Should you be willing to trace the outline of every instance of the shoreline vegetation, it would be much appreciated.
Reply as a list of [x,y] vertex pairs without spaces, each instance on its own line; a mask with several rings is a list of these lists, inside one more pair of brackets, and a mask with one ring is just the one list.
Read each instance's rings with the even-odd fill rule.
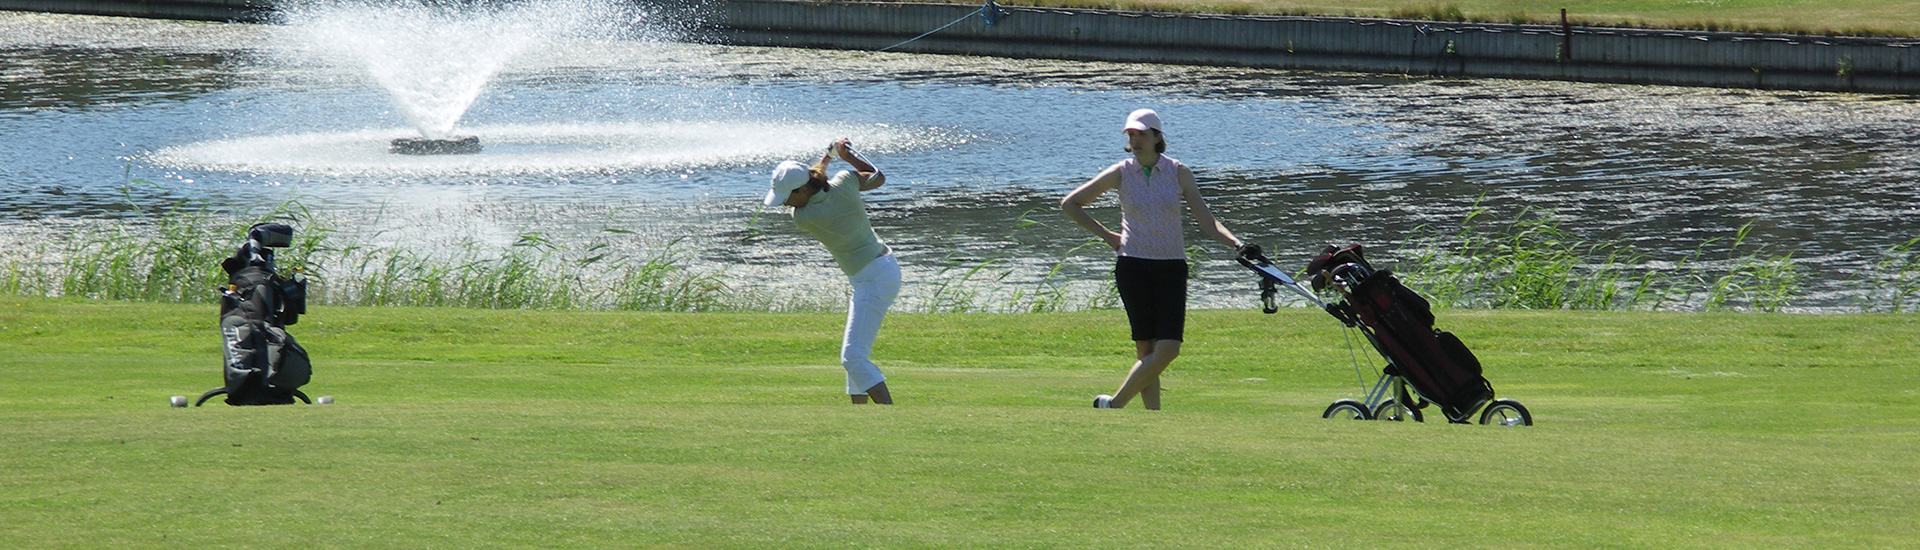
[[[296,226],[296,241],[277,258],[282,271],[301,271],[313,281],[308,300],[312,305],[451,307],[485,309],[710,312],[833,311],[842,297],[792,295],[737,282],[722,270],[694,267],[679,239],[634,256],[615,244],[633,233],[610,227],[593,236],[561,239],[540,233],[524,233],[506,247],[469,241],[433,251],[380,243],[380,235],[347,234],[318,219],[296,199],[264,212],[232,213],[185,205],[154,212],[149,222],[72,230],[31,246],[0,251],[0,295],[169,303],[210,303],[226,277],[218,267],[251,223],[276,220]],[[1622,244],[1587,241],[1565,229],[1552,214],[1528,209],[1505,221],[1479,208],[1454,227],[1432,227],[1415,233],[1433,235],[1369,257],[1445,308],[1478,309],[1634,311],[1792,311],[1809,271],[1791,252],[1747,241],[1750,224],[1733,234],[1699,243],[1695,252],[1677,260],[1654,261]],[[922,313],[1040,313],[1111,309],[1119,305],[1108,277],[1098,273],[1075,278],[1062,269],[1075,254],[1097,254],[1096,246],[1072,248],[1035,281],[1008,282],[1011,271],[990,258],[971,264],[947,262],[903,298],[903,311]],[[1847,278],[1851,304],[1826,309],[1832,312],[1920,313],[1920,236],[1882,250],[1871,265]]]
[[[1569,0],[1547,4],[1520,0],[1116,0],[996,0],[999,5],[1044,8],[1052,7],[1209,14],[1386,18],[1443,22],[1560,25],[1560,9],[1566,9],[1568,23],[1573,26],[1829,36],[1880,37],[1920,37],[1920,12],[1903,0],[1835,0],[1824,2],[1781,2],[1773,0],[1694,0],[1683,2],[1648,0]],[[880,2],[908,2],[912,0],[870,0]]]

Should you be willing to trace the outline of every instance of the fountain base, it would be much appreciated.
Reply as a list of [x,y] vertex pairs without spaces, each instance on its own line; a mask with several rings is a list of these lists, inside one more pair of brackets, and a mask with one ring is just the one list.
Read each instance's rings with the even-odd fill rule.
[[389,152],[394,154],[415,155],[437,155],[470,154],[481,152],[481,146],[477,136],[465,136],[463,137],[437,138],[396,138],[390,142]]

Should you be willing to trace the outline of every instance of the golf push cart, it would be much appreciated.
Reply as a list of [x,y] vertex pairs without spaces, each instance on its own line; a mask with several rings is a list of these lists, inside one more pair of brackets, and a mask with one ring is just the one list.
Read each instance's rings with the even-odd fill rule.
[[[1483,376],[1480,362],[1454,334],[1433,328],[1434,318],[1427,300],[1401,284],[1390,270],[1376,269],[1363,257],[1360,244],[1337,248],[1330,245],[1305,268],[1313,291],[1331,292],[1336,301],[1325,302],[1267,259],[1257,247],[1250,247],[1237,260],[1260,276],[1264,314],[1277,312],[1276,294],[1282,286],[1317,305],[1351,329],[1357,329],[1387,362],[1378,379],[1362,400],[1342,399],[1331,404],[1323,413],[1323,418],[1424,421],[1423,409],[1435,404],[1450,423],[1469,423],[1477,413],[1480,425],[1531,426],[1531,414],[1518,400],[1496,399],[1493,389]],[[1357,357],[1353,364],[1359,373]]]
[[[291,404],[296,398],[310,405],[313,401],[298,388],[310,381],[311,367],[307,353],[283,327],[296,323],[305,310],[306,279],[299,272],[285,278],[278,272],[274,260],[274,249],[291,246],[293,229],[285,224],[263,223],[249,227],[246,240],[233,255],[222,262],[222,267],[229,275],[228,284],[220,288],[221,298],[220,326],[224,347],[224,385],[205,392],[193,404],[197,407],[216,395],[226,395],[225,401],[229,406]],[[183,397],[175,397],[174,406],[185,406]]]

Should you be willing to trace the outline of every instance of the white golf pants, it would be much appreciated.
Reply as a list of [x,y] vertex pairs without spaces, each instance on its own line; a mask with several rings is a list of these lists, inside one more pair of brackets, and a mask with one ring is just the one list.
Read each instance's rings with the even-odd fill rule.
[[840,360],[847,373],[847,395],[865,395],[868,388],[885,381],[877,365],[870,360],[871,351],[886,313],[897,297],[901,287],[901,272],[898,262],[891,253],[878,258],[849,279],[852,289]]

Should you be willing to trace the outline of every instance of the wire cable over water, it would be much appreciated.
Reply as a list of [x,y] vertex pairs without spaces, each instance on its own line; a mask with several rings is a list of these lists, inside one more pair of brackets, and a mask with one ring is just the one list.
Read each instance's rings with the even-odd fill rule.
[[983,22],[990,27],[995,24],[999,16],[1003,14],[993,0],[989,0],[979,8],[969,12],[946,24],[910,39],[882,48],[877,51],[888,51],[898,47],[921,39],[957,24],[977,14],[982,16]]

